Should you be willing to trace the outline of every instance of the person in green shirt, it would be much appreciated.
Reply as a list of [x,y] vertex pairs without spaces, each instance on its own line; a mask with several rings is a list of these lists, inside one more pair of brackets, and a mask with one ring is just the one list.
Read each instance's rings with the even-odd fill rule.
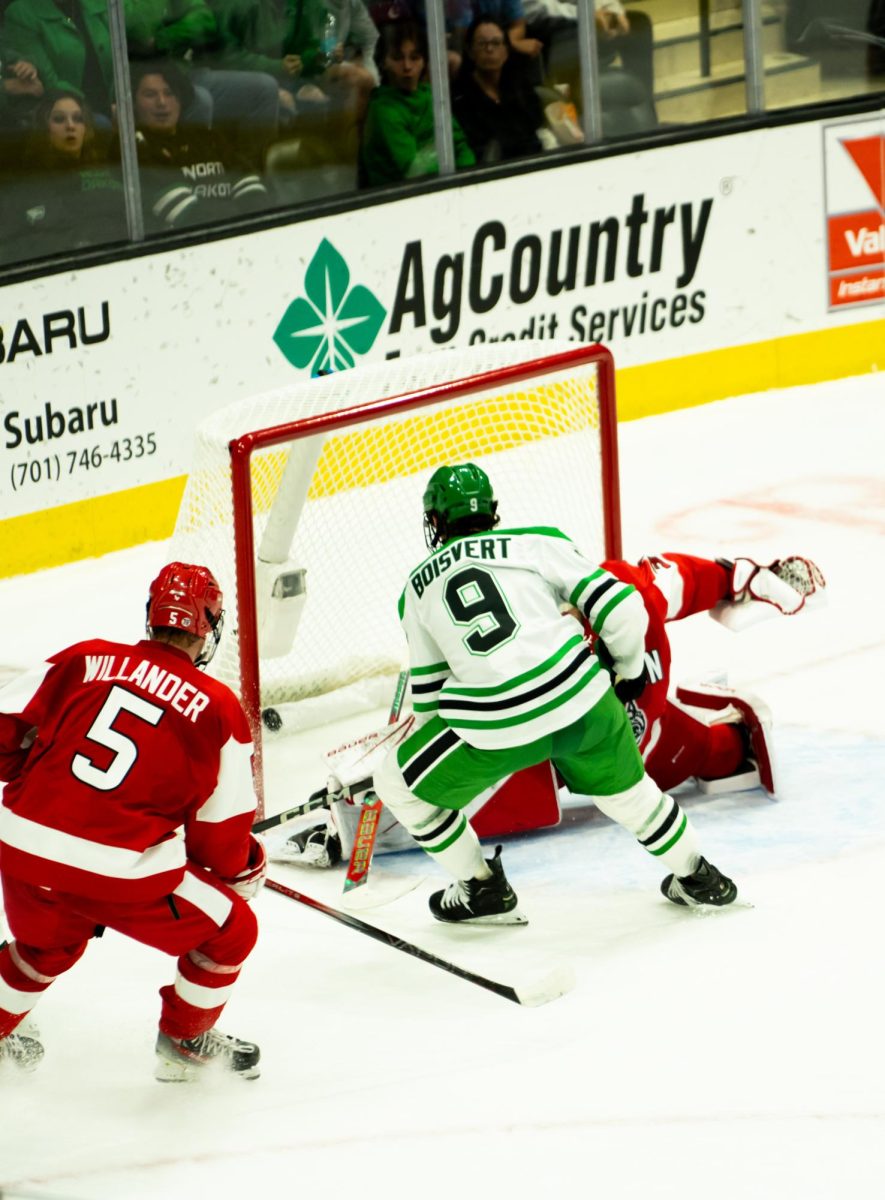
[[17,167],[24,139],[31,124],[34,110],[44,92],[44,87],[34,64],[23,58],[15,48],[8,43],[0,25],[0,189],[3,173],[8,169]]
[[[431,87],[426,77],[427,53],[424,30],[419,24],[407,20],[382,26],[375,54],[382,82],[371,94],[361,143],[361,172],[365,185],[372,186],[438,174],[438,162],[434,134],[433,105]],[[461,168],[475,165],[475,157],[457,120],[452,121],[456,167]]]
[[372,53],[378,34],[361,0],[215,0],[220,36],[220,62],[228,68],[266,72],[276,79],[282,113],[292,122],[296,114],[327,107],[350,110],[358,121],[362,120],[370,91],[378,80],[372,64],[363,60]]
[[94,112],[110,123],[113,71],[106,0],[12,0],[3,18],[6,39],[28,63],[33,64],[46,90],[74,90],[87,101]]

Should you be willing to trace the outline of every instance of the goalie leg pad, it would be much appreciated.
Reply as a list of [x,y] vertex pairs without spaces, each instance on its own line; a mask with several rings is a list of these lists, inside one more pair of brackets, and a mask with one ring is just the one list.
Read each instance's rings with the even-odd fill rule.
[[[719,718],[743,725],[746,729],[749,742],[749,757],[758,771],[760,784],[770,797],[776,798],[776,779],[771,732],[772,720],[770,711],[765,703],[750,693],[711,684],[697,684],[692,686],[678,685],[675,695],[680,702],[693,707],[714,710]],[[716,787],[708,787],[712,792]]]

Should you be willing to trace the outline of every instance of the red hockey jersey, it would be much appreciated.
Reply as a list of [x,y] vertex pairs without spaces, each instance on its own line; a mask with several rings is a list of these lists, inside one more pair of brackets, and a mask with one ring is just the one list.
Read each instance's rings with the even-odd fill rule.
[[712,608],[728,594],[729,575],[725,568],[713,561],[688,555],[668,552],[661,557],[645,557],[635,565],[617,560],[603,562],[602,566],[618,578],[633,585],[643,598],[649,619],[645,642],[645,663],[649,679],[638,701],[628,701],[626,708],[642,757],[647,758],[652,752],[661,732],[661,719],[666,707],[670,676],[671,650],[664,624]]
[[171,893],[183,877],[187,859],[230,879],[246,867],[255,802],[251,773],[251,735],[239,701],[227,686],[203,674],[182,650],[150,639],[131,645],[96,639],[74,645],[52,657],[26,701],[17,686],[0,691],[0,768],[8,780],[0,810],[0,862],[3,873],[40,885],[99,899],[131,904]]

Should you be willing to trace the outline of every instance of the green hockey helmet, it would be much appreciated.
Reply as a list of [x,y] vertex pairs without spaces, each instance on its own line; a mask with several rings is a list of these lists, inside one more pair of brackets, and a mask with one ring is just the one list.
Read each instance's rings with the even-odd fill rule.
[[440,467],[431,476],[423,496],[425,535],[428,546],[433,547],[460,533],[491,528],[497,523],[497,504],[489,478],[481,468],[471,463]]

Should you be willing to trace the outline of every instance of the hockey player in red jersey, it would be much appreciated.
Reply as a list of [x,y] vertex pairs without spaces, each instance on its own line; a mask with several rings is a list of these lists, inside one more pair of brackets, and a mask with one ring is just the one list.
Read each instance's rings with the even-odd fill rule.
[[0,873],[7,921],[14,939],[0,947],[0,1061],[32,1068],[44,1054],[39,1040],[14,1032],[55,978],[74,965],[105,926],[178,958],[174,983],[163,988],[154,1074],[163,1082],[196,1078],[212,1063],[246,1079],[258,1076],[259,1047],[218,1032],[215,1025],[257,936],[257,922],[246,900],[258,891],[265,874],[265,850],[251,832],[255,803],[251,772],[251,736],[242,708],[229,688],[198,670],[211,659],[223,626],[222,593],[206,567],[171,562],[152,583],[147,606],[147,638],[131,645],[94,638],[52,655],[37,681],[27,677],[0,693],[0,773],[7,782],[0,811]]
[[[760,785],[772,796],[776,791],[775,772],[769,739],[770,717],[767,706],[750,693],[712,684],[676,687],[675,699],[669,697],[671,653],[665,624],[704,611],[712,612],[724,625],[737,629],[778,612],[788,615],[801,611],[811,599],[819,599],[826,584],[820,571],[810,560],[793,556],[763,566],[747,558],[711,560],[669,551],[658,557],[644,557],[636,565],[614,559],[601,564],[614,576],[633,585],[643,598],[649,619],[645,642],[645,670],[640,678],[628,684],[615,680],[616,695],[624,702],[648,773],[664,792],[695,776],[707,791],[715,780],[732,791]],[[714,715],[708,723],[685,708],[713,710]],[[605,647],[596,648],[605,659]]]

